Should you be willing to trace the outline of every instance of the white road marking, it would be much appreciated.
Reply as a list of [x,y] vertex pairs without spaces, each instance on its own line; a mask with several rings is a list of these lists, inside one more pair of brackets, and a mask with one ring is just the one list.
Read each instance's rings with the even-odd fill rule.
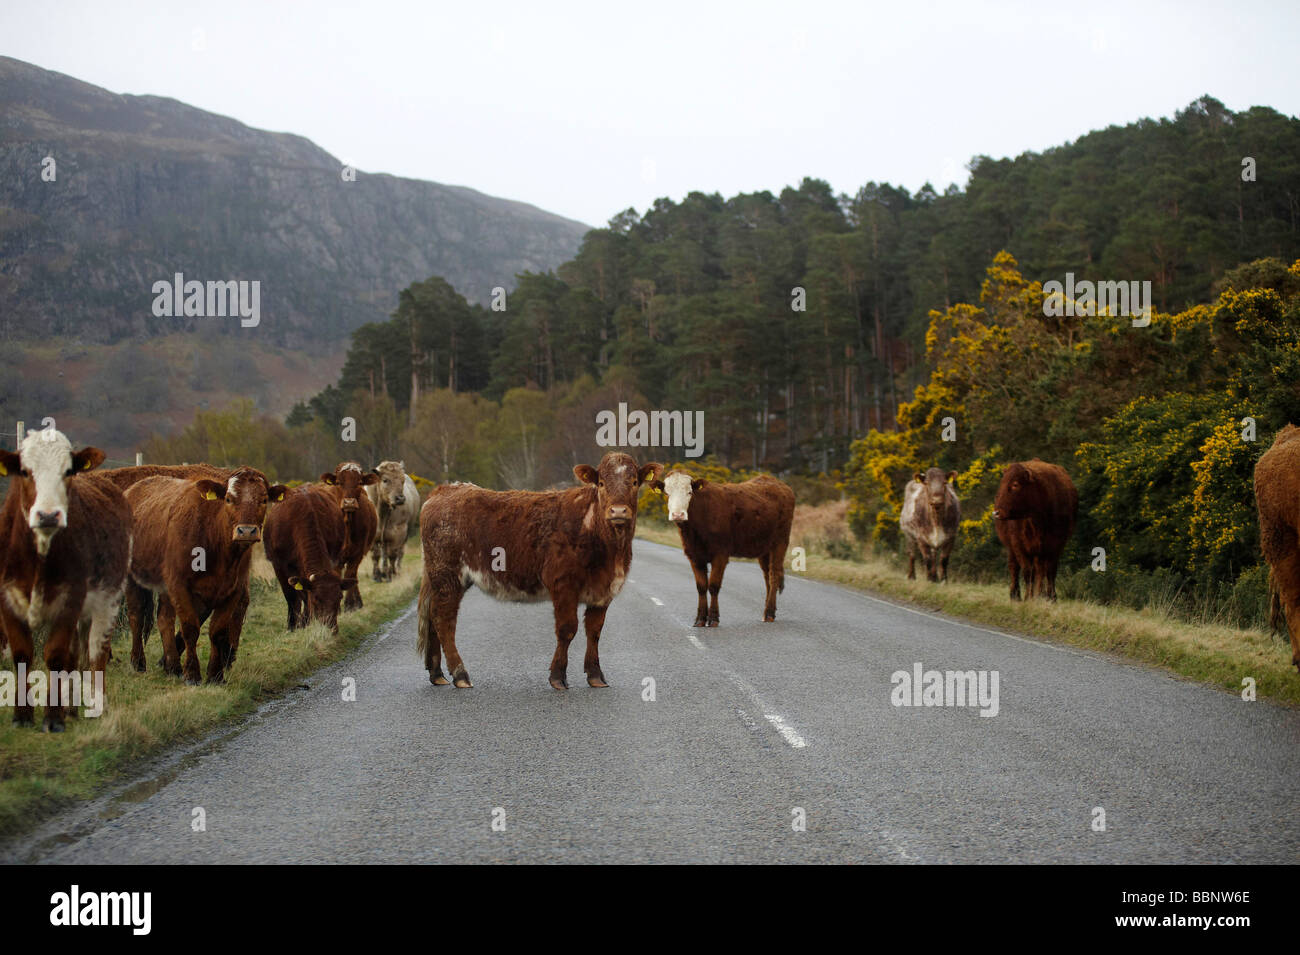
[[729,679],[750,699],[756,709],[777,731],[783,740],[793,748],[799,749],[807,747],[807,742],[788,720],[784,716],[765,704],[753,687],[735,673],[728,672]]
[[686,634],[689,641],[698,649],[703,650],[707,649],[703,643],[691,632],[688,630]]
[[655,605],[660,606],[664,606],[664,602],[655,597],[651,596],[650,599]]

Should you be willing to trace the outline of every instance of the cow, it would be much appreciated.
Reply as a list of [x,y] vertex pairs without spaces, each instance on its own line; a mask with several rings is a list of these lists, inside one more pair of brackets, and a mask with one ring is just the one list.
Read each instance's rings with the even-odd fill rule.
[[[46,704],[42,727],[47,732],[62,732],[71,700],[72,673],[88,663],[99,694],[109,653],[109,642],[126,581],[132,547],[130,510],[122,492],[109,481],[89,473],[104,460],[104,452],[91,446],[74,452],[67,436],[51,428],[26,434],[18,452],[0,451],[0,473],[11,478],[0,517],[0,633],[7,639],[17,673],[29,672],[34,652],[33,632],[45,631]],[[33,725],[34,711],[26,685],[15,703],[14,724]]]
[[[380,480],[375,472],[363,472],[359,464],[350,461],[340,463],[334,471],[321,474],[320,483],[327,486],[342,515],[345,535],[335,568],[343,579],[356,579],[361,564],[373,543],[378,521],[375,509],[364,489]],[[352,587],[346,590],[343,602],[343,610],[356,610],[363,606],[359,587]]]
[[949,558],[953,549],[960,520],[960,503],[953,486],[957,473],[953,470],[946,474],[939,468],[931,467],[924,474],[917,472],[907,486],[899,524],[908,544],[908,580],[915,579],[915,563],[918,556],[922,559],[928,580],[932,582],[947,582]]
[[433,685],[447,685],[440,661],[444,653],[456,688],[473,686],[454,641],[461,598],[476,583],[487,595],[502,600],[538,602],[551,599],[557,646],[550,665],[549,682],[555,690],[567,690],[568,647],[578,628],[578,604],[585,604],[583,619],[587,641],[584,669],[589,687],[608,687],[599,662],[598,645],[609,605],[624,585],[631,562],[639,488],[662,473],[662,464],[651,462],[640,466],[627,453],[609,452],[596,468],[582,463],[572,469],[581,486],[549,491],[490,491],[465,482],[439,486],[431,492],[420,511],[420,530],[424,564],[418,603],[418,648]]
[[[153,622],[154,596],[158,597],[157,624],[163,644],[162,669],[170,675],[182,675],[191,686],[199,682],[198,639],[200,629],[208,619],[210,648],[206,678],[209,683],[221,683],[235,660],[248,604],[248,581],[254,544],[260,541],[268,504],[282,500],[288,488],[270,484],[262,472],[248,466],[236,469],[225,482],[211,479],[153,476],[132,483],[124,493],[133,515],[134,541],[128,591],[128,614],[132,635],[132,662],[138,671],[145,668],[144,649]],[[183,670],[179,656],[182,641],[186,652]]]
[[376,483],[366,486],[365,491],[377,513],[377,531],[371,552],[373,579],[377,582],[392,579],[398,573],[411,523],[417,520],[420,506],[419,493],[413,481],[405,472],[404,463],[400,461],[383,461],[374,469],[378,479]]
[[994,499],[993,514],[998,538],[1007,549],[1011,600],[1020,600],[1020,573],[1024,573],[1028,598],[1043,594],[1050,600],[1056,600],[1055,580],[1061,555],[1075,526],[1078,508],[1078,494],[1067,472],[1057,465],[1035,459],[1007,465]]
[[1257,462],[1254,473],[1254,487],[1260,530],[1261,550],[1269,568],[1270,600],[1270,623],[1274,630],[1286,628],[1290,640],[1293,664],[1300,670],[1300,505],[1300,428],[1288,423],[1276,436],[1272,445]]
[[652,486],[666,494],[668,519],[677,526],[682,546],[694,572],[698,597],[694,627],[717,627],[720,621],[718,596],[727,564],[731,557],[757,558],[766,584],[763,622],[775,621],[777,594],[784,586],[784,564],[795,504],[794,490],[778,479],[764,475],[734,485],[693,478],[688,472],[674,470]]
[[219,467],[203,463],[179,465],[140,465],[101,470],[99,475],[109,480],[124,491],[133,484],[148,477],[162,476],[192,479],[205,478],[225,483],[236,469]]
[[288,629],[293,630],[306,625],[309,619],[317,619],[335,633],[343,594],[357,586],[356,578],[345,578],[338,571],[347,533],[343,514],[330,487],[314,483],[290,490],[268,515],[264,529],[264,550],[274,570],[288,607]]

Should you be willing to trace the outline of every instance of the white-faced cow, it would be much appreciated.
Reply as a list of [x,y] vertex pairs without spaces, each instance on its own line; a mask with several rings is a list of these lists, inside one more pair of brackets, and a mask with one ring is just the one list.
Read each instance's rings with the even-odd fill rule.
[[392,580],[399,570],[411,524],[418,519],[420,504],[418,491],[413,481],[405,472],[404,463],[400,461],[383,461],[374,469],[379,481],[364,488],[377,512],[378,526],[371,552],[373,580],[378,581]]
[[[62,731],[69,704],[75,705],[71,673],[80,671],[84,656],[101,688],[111,634],[126,580],[131,551],[131,515],[121,491],[108,481],[87,472],[102,463],[104,452],[90,447],[74,452],[65,435],[51,428],[27,433],[18,453],[0,450],[0,472],[11,478],[0,518],[0,631],[7,640],[17,671],[28,674],[29,682],[15,702],[14,723],[29,725],[35,720],[31,692],[46,696],[45,731]],[[48,675],[43,690],[30,682],[34,645],[33,632],[45,631],[44,660]]]
[[663,470],[657,462],[640,466],[627,454],[606,453],[599,466],[577,465],[573,472],[583,486],[560,491],[489,491],[467,483],[435,487],[421,508],[420,523],[424,568],[418,604],[419,626],[418,645],[432,684],[446,685],[440,661],[444,653],[456,687],[472,686],[456,644],[456,625],[462,597],[473,583],[497,600],[552,601],[556,641],[548,682],[557,690],[567,689],[568,647],[578,628],[578,604],[586,605],[583,618],[587,640],[584,668],[589,686],[607,687],[599,661],[598,644],[609,604],[624,585],[631,560],[639,488]]
[[692,478],[688,473],[676,469],[652,485],[666,494],[669,520],[678,527],[683,550],[690,561],[696,581],[698,604],[694,627],[717,627],[720,622],[718,596],[726,567],[731,557],[757,558],[764,577],[766,592],[763,621],[775,621],[777,594],[784,587],[784,563],[795,506],[794,491],[784,482],[765,474],[735,485]]
[[915,560],[920,556],[926,571],[927,579],[932,582],[947,581],[949,559],[954,546],[960,520],[960,503],[953,486],[957,474],[954,470],[946,474],[939,468],[931,467],[923,474],[917,472],[907,486],[899,525],[907,541],[909,562],[907,579],[915,579]]

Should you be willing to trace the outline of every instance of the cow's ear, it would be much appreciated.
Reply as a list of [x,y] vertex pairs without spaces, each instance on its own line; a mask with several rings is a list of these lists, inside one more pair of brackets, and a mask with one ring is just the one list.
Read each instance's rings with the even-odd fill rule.
[[662,480],[656,479],[649,482],[652,489],[662,492],[664,491],[664,484]]
[[356,588],[358,583],[357,578],[343,578],[340,582],[340,586],[342,590],[350,590]]
[[693,479],[691,482],[691,486],[692,492],[696,492],[707,483],[707,479]]
[[4,450],[0,450],[0,476],[17,475],[21,470],[21,461],[19,453]]
[[286,485],[280,484],[275,484],[268,487],[268,500],[273,503],[278,503],[283,501],[289,489]]
[[662,473],[663,469],[663,465],[657,462],[649,462],[641,467],[639,471],[639,483],[645,483],[648,481],[653,482],[658,480]]
[[376,484],[380,479],[380,477],[376,471],[364,473],[360,481],[362,486],[368,486]]
[[224,499],[226,492],[226,485],[217,481],[206,479],[195,480],[195,484],[204,500],[211,500]]
[[914,473],[914,480],[918,483],[924,483],[924,478],[920,471]]
[[320,475],[320,481],[326,485],[335,486],[337,485],[337,476],[332,472],[325,472]]
[[575,465],[573,469],[574,476],[582,483],[592,485],[596,485],[599,479],[598,471],[592,466],[585,464]]
[[311,582],[298,576],[291,576],[287,578],[287,583],[294,589],[300,591],[309,591],[311,588]]
[[958,475],[958,472],[954,471],[947,472],[946,479],[947,483],[954,485]]
[[105,460],[105,453],[100,449],[93,447],[86,447],[74,453],[72,457],[72,473],[78,473],[92,470],[100,465]]

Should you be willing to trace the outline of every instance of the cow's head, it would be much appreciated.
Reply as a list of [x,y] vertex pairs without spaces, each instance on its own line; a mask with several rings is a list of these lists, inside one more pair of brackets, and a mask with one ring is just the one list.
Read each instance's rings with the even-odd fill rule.
[[338,618],[343,592],[357,586],[357,578],[342,578],[337,574],[327,571],[312,574],[306,577],[292,576],[286,581],[296,590],[304,592],[310,617],[322,623],[337,634],[338,629]]
[[670,521],[678,524],[688,522],[689,508],[692,495],[708,482],[703,479],[694,479],[686,471],[674,470],[660,480],[654,481],[652,486],[664,492],[667,498],[667,514]]
[[359,464],[352,462],[343,462],[332,472],[323,473],[320,478],[323,483],[332,487],[337,487],[341,493],[340,506],[345,517],[355,513],[359,507],[363,487],[375,484],[379,479],[375,472],[363,472]]
[[603,519],[618,531],[635,526],[638,492],[644,482],[656,479],[662,471],[662,464],[652,462],[638,467],[634,458],[624,453],[610,452],[603,457],[598,467],[583,464],[575,466],[573,472],[579,481],[595,487],[597,492],[594,512],[589,513],[587,520]]
[[225,483],[207,478],[193,481],[204,501],[221,501],[223,514],[230,526],[232,543],[251,544],[259,541],[268,503],[277,503],[284,498],[288,488],[281,484],[271,485],[261,471],[248,467],[240,467]]
[[994,502],[993,515],[996,520],[1017,520],[1028,516],[1040,495],[1037,479],[1031,470],[1021,463],[1017,462],[1009,465],[1004,472]]
[[104,452],[91,446],[74,452],[67,437],[52,428],[26,434],[19,452],[0,451],[0,471],[18,483],[20,499],[38,553],[45,556],[55,535],[68,525],[68,484],[79,474],[97,467],[104,459]]
[[407,479],[403,461],[386,461],[379,464],[373,472],[377,479],[378,501],[390,508],[401,507],[405,502],[405,492]]
[[948,501],[948,486],[954,482],[957,476],[957,471],[950,471],[945,474],[941,469],[932,466],[923,474],[917,471],[914,475],[914,480],[924,486],[924,492],[935,514],[943,516],[946,512]]

